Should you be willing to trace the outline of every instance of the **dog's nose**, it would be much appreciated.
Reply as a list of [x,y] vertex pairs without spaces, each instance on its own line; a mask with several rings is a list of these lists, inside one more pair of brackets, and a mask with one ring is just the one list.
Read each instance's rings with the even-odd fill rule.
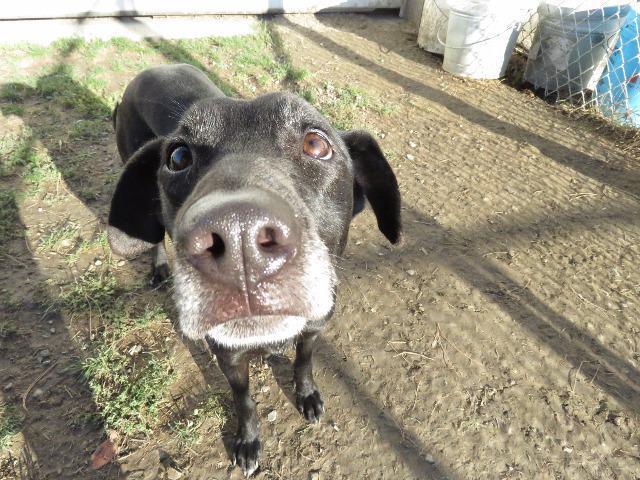
[[200,272],[211,280],[244,288],[252,287],[261,281],[278,273],[295,257],[299,247],[299,230],[292,210],[285,202],[267,195],[260,195],[256,198],[236,198],[216,200],[207,205],[208,201],[199,202],[184,235],[183,246],[189,260]]

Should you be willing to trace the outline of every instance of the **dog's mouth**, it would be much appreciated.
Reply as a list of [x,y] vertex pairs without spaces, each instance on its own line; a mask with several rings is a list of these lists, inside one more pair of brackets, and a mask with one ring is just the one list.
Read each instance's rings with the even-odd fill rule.
[[289,267],[278,274],[263,281],[246,290],[208,280],[189,262],[177,255],[174,267],[174,295],[179,312],[181,329],[185,336],[194,339],[208,337],[223,346],[241,348],[282,342],[298,335],[310,321],[319,320],[327,316],[333,306],[336,281],[335,272],[326,247],[319,239],[305,241],[300,253]]
[[207,332],[207,336],[223,347],[232,348],[248,348],[268,344],[278,343],[296,336],[303,330],[307,322],[306,318],[300,316],[282,315],[264,315],[238,318],[215,326]]

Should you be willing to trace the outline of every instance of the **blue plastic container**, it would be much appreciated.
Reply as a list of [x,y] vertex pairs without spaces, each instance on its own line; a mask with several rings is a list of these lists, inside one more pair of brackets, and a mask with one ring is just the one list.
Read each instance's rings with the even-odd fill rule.
[[609,58],[606,69],[597,85],[596,92],[596,101],[602,113],[620,123],[632,126],[640,127],[640,61],[639,28],[640,18],[637,11],[633,7],[626,18],[614,50]]
[[604,67],[616,36],[631,10],[630,4],[613,5],[600,8],[584,9],[562,6],[563,2],[556,0],[541,1],[538,7],[539,23],[528,56],[525,79],[537,88],[545,88],[545,95],[556,94],[558,99],[574,98],[576,100],[583,98],[583,91],[595,89],[597,81],[602,77],[602,69],[598,70],[598,66]]

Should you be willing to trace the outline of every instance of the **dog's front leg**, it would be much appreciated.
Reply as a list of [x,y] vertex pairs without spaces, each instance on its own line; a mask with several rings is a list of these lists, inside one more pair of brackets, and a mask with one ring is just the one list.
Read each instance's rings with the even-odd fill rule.
[[151,274],[150,284],[153,288],[160,286],[169,278],[170,274],[166,250],[164,240],[154,246],[153,251],[153,260]]
[[314,344],[320,333],[316,331],[303,333],[298,340],[296,346],[296,354],[294,366],[294,378],[296,393],[296,401],[297,407],[307,420],[311,422],[317,422],[324,412],[324,404],[313,378],[312,365],[312,355]]
[[258,467],[258,458],[260,449],[259,426],[256,411],[256,405],[249,392],[249,355],[245,352],[234,352],[223,349],[208,340],[210,347],[217,357],[218,363],[229,383],[233,394],[238,420],[238,427],[235,442],[233,457],[234,464],[238,465],[246,476],[250,476]]

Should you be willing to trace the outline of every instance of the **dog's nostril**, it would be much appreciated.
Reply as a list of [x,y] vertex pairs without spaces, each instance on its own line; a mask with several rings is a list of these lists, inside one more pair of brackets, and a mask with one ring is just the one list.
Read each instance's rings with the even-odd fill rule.
[[224,255],[225,249],[225,244],[222,238],[218,234],[214,233],[212,235],[212,245],[207,249],[212,255],[214,259],[218,259]]
[[259,232],[257,238],[257,242],[260,247],[264,249],[268,249],[278,245],[277,233],[275,229],[271,227],[263,227]]

